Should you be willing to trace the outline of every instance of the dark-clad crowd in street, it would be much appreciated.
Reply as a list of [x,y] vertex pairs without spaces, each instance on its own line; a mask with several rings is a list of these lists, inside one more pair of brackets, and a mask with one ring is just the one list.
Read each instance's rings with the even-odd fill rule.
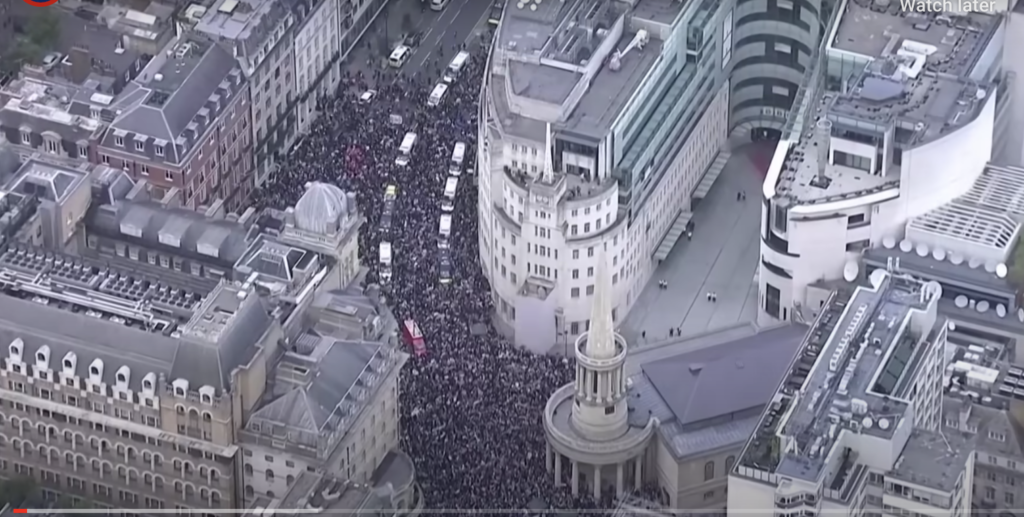
[[[360,237],[360,258],[369,271],[367,282],[381,283],[398,322],[413,318],[425,336],[426,354],[409,359],[401,381],[402,447],[414,460],[427,509],[509,510],[535,506],[540,499],[552,508],[589,509],[612,504],[571,496],[566,488],[554,488],[550,475],[544,473],[545,442],[541,411],[551,392],[573,379],[573,361],[554,356],[535,355],[515,347],[493,330],[491,291],[479,267],[475,173],[478,106],[485,50],[476,50],[437,106],[428,106],[428,98],[444,66],[435,64],[432,79],[378,74],[376,95],[364,95],[371,82],[359,73],[347,77],[336,98],[321,106],[321,114],[311,130],[289,153],[282,166],[258,195],[257,205],[282,208],[295,204],[308,182],[323,181],[356,192],[366,218]],[[455,142],[466,143],[465,162],[454,204],[450,234],[442,251],[438,243],[443,194]],[[381,274],[377,250],[382,239],[393,244],[393,258],[390,279]],[[410,131],[418,136],[406,166],[395,164],[403,137]],[[393,212],[382,226],[382,204],[389,184],[398,187]],[[450,283],[441,284],[439,258],[443,252],[450,261]]]

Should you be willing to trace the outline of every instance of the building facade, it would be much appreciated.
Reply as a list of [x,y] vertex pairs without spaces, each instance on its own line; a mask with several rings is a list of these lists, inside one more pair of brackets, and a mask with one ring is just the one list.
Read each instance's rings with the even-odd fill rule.
[[[813,290],[814,283],[840,279],[852,272],[862,251],[890,242],[889,247],[925,245],[926,256],[933,246],[961,261],[977,260],[997,268],[993,248],[1007,247],[987,229],[972,230],[966,221],[978,212],[971,207],[945,207],[967,193],[981,176],[1001,139],[1006,138],[1009,106],[1005,77],[1001,71],[1003,24],[1001,14],[975,13],[959,18],[955,29],[944,27],[942,13],[903,16],[876,12],[859,2],[843,3],[829,34],[819,83],[804,83],[801,95],[807,110],[792,113],[788,131],[778,146],[764,185],[759,301],[763,316],[782,320],[814,318],[829,290]],[[891,35],[892,44],[881,44],[880,38],[866,40],[856,36],[866,30]],[[950,29],[957,38],[945,36]]]
[[[181,206],[182,191],[133,181],[125,171],[99,164],[70,167],[30,158],[0,192],[0,241],[0,338],[5,344],[1,372],[5,405],[1,427],[0,478],[34,477],[46,499],[64,497],[83,507],[219,512],[243,507],[248,495],[283,495],[308,490],[309,469],[332,480],[355,479],[374,490],[382,504],[404,509],[417,502],[412,465],[397,449],[397,373],[405,357],[388,338],[397,325],[374,292],[351,287],[359,275],[358,230],[362,222],[354,196],[322,183],[310,185],[305,196],[290,210],[226,214],[222,204],[201,214]],[[286,419],[296,397],[315,397],[324,409],[330,394],[337,395],[336,410],[308,416],[315,422],[351,430],[317,436],[336,455],[307,461],[300,474],[288,472],[280,439],[297,445],[289,425],[294,423],[315,434],[317,426],[302,418]],[[266,468],[262,484],[254,484],[246,443],[280,456],[282,485],[268,485]],[[346,453],[345,466],[319,471],[311,462],[335,458]],[[332,376],[316,375],[320,368],[330,368]],[[328,498],[337,490],[324,488]]]
[[182,190],[181,204],[186,208],[197,209],[219,198],[225,200],[234,210],[252,187],[246,180],[252,163],[248,87],[244,75],[228,52],[217,46],[196,38],[183,38],[170,45],[166,52],[155,57],[128,93],[121,95],[115,109],[119,113],[110,124],[101,142],[98,159],[101,163],[125,170],[133,179],[144,179],[153,186]]
[[296,23],[296,9],[309,7],[302,3],[294,3],[277,0],[218,0],[212,4],[195,26],[194,30],[220,43],[237,61],[240,68],[248,80],[252,139],[254,159],[254,187],[262,185],[275,163],[275,153],[288,146],[295,133],[295,121],[291,108],[296,99],[294,35]]
[[[643,0],[627,12],[616,5],[580,1],[565,9],[539,4],[535,10],[507,7],[489,58],[481,102],[481,120],[478,153],[480,262],[490,281],[500,323],[519,345],[542,350],[560,341],[569,343],[588,330],[597,255],[607,251],[614,293],[613,318],[624,317],[649,278],[671,227],[688,224],[691,196],[728,137],[729,91],[727,80],[734,6],[731,2],[682,4],[660,0]],[[529,37],[539,23],[557,37],[550,39]],[[703,27],[695,41],[687,45],[688,27]],[[569,19],[587,12],[587,23],[573,25]],[[532,52],[546,56],[537,63],[527,55]],[[544,43],[564,40],[573,44]]]

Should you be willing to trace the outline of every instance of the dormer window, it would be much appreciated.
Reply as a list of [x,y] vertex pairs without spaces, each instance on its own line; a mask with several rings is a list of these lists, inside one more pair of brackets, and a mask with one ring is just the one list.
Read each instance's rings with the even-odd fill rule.
[[31,145],[32,138],[31,137],[31,131],[22,128],[21,132],[21,143],[27,145]]
[[63,362],[63,368],[69,370],[71,370],[75,367],[70,359],[65,359]]
[[77,143],[77,154],[79,158],[85,158],[89,156],[88,147],[88,143]]
[[99,368],[95,366],[91,366],[90,369],[90,374],[96,376],[100,375],[100,373]]
[[145,149],[144,141],[136,139],[135,142],[135,150],[141,152],[143,152]]
[[143,381],[143,388],[147,390],[153,390],[153,383],[147,379]]
[[125,146],[124,145],[124,140],[123,136],[115,136],[114,141],[115,145],[121,147]]
[[160,156],[160,157],[164,156],[164,146],[159,144],[154,146],[154,152],[156,156]]
[[180,387],[176,387],[178,388],[175,388],[175,395],[180,397],[184,397],[186,394],[184,389]]
[[1005,442],[1006,438],[1005,434],[994,431],[989,431],[988,435],[991,440],[1002,442]]
[[59,154],[60,150],[60,141],[52,138],[46,138],[46,151],[55,154]]
[[127,379],[125,375],[121,373],[118,373],[116,378],[117,382],[122,383],[126,383]]

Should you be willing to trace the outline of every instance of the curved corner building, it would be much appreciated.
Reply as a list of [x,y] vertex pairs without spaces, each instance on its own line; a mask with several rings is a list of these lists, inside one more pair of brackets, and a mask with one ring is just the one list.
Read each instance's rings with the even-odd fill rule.
[[[805,84],[806,111],[790,119],[805,120],[782,137],[764,184],[759,299],[762,315],[783,320],[813,318],[832,291],[827,282],[857,275],[855,263],[865,249],[906,238],[908,223],[918,219],[929,225],[927,215],[968,192],[985,169],[993,149],[993,136],[1006,118],[1001,72],[1003,27],[1001,15],[974,13],[952,17],[940,13],[900,14],[895,7],[880,10],[869,0],[843,2],[824,42],[825,72],[821,85]],[[969,239],[979,223],[968,212],[958,219],[945,218],[941,229],[948,243]]]
[[731,134],[756,140],[779,139],[804,78],[817,64],[817,51],[832,0],[738,0],[735,9],[735,45],[732,58],[731,89]]
[[729,110],[728,67],[732,58],[733,2],[714,0],[680,2],[673,0],[638,0],[627,2],[601,0],[529,1],[507,4],[489,59],[482,94],[478,152],[479,226],[481,264],[490,281],[498,319],[517,344],[541,351],[554,344],[566,347],[588,330],[598,251],[608,253],[615,319],[624,317],[652,274],[654,255],[671,227],[690,211],[691,194],[727,139]]

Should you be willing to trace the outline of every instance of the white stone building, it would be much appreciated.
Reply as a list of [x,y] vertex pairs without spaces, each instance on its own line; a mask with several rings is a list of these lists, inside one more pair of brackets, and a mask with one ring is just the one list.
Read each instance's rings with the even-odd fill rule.
[[[912,248],[922,244],[956,260],[989,262],[993,271],[1009,250],[1000,235],[1003,226],[981,207],[955,202],[976,184],[1007,131],[1010,120],[1006,78],[1001,72],[1003,31],[1002,16],[976,12],[960,18],[956,28],[943,27],[941,13],[907,16],[876,12],[861,2],[849,1],[838,6],[843,10],[829,33],[821,80],[829,91],[805,84],[806,107],[793,118],[793,132],[782,137],[764,183],[759,301],[762,316],[777,319],[811,321],[823,305],[832,289],[817,284],[857,274],[855,264],[864,250],[905,241]],[[999,210],[1010,213],[1016,208],[1003,206]]]

